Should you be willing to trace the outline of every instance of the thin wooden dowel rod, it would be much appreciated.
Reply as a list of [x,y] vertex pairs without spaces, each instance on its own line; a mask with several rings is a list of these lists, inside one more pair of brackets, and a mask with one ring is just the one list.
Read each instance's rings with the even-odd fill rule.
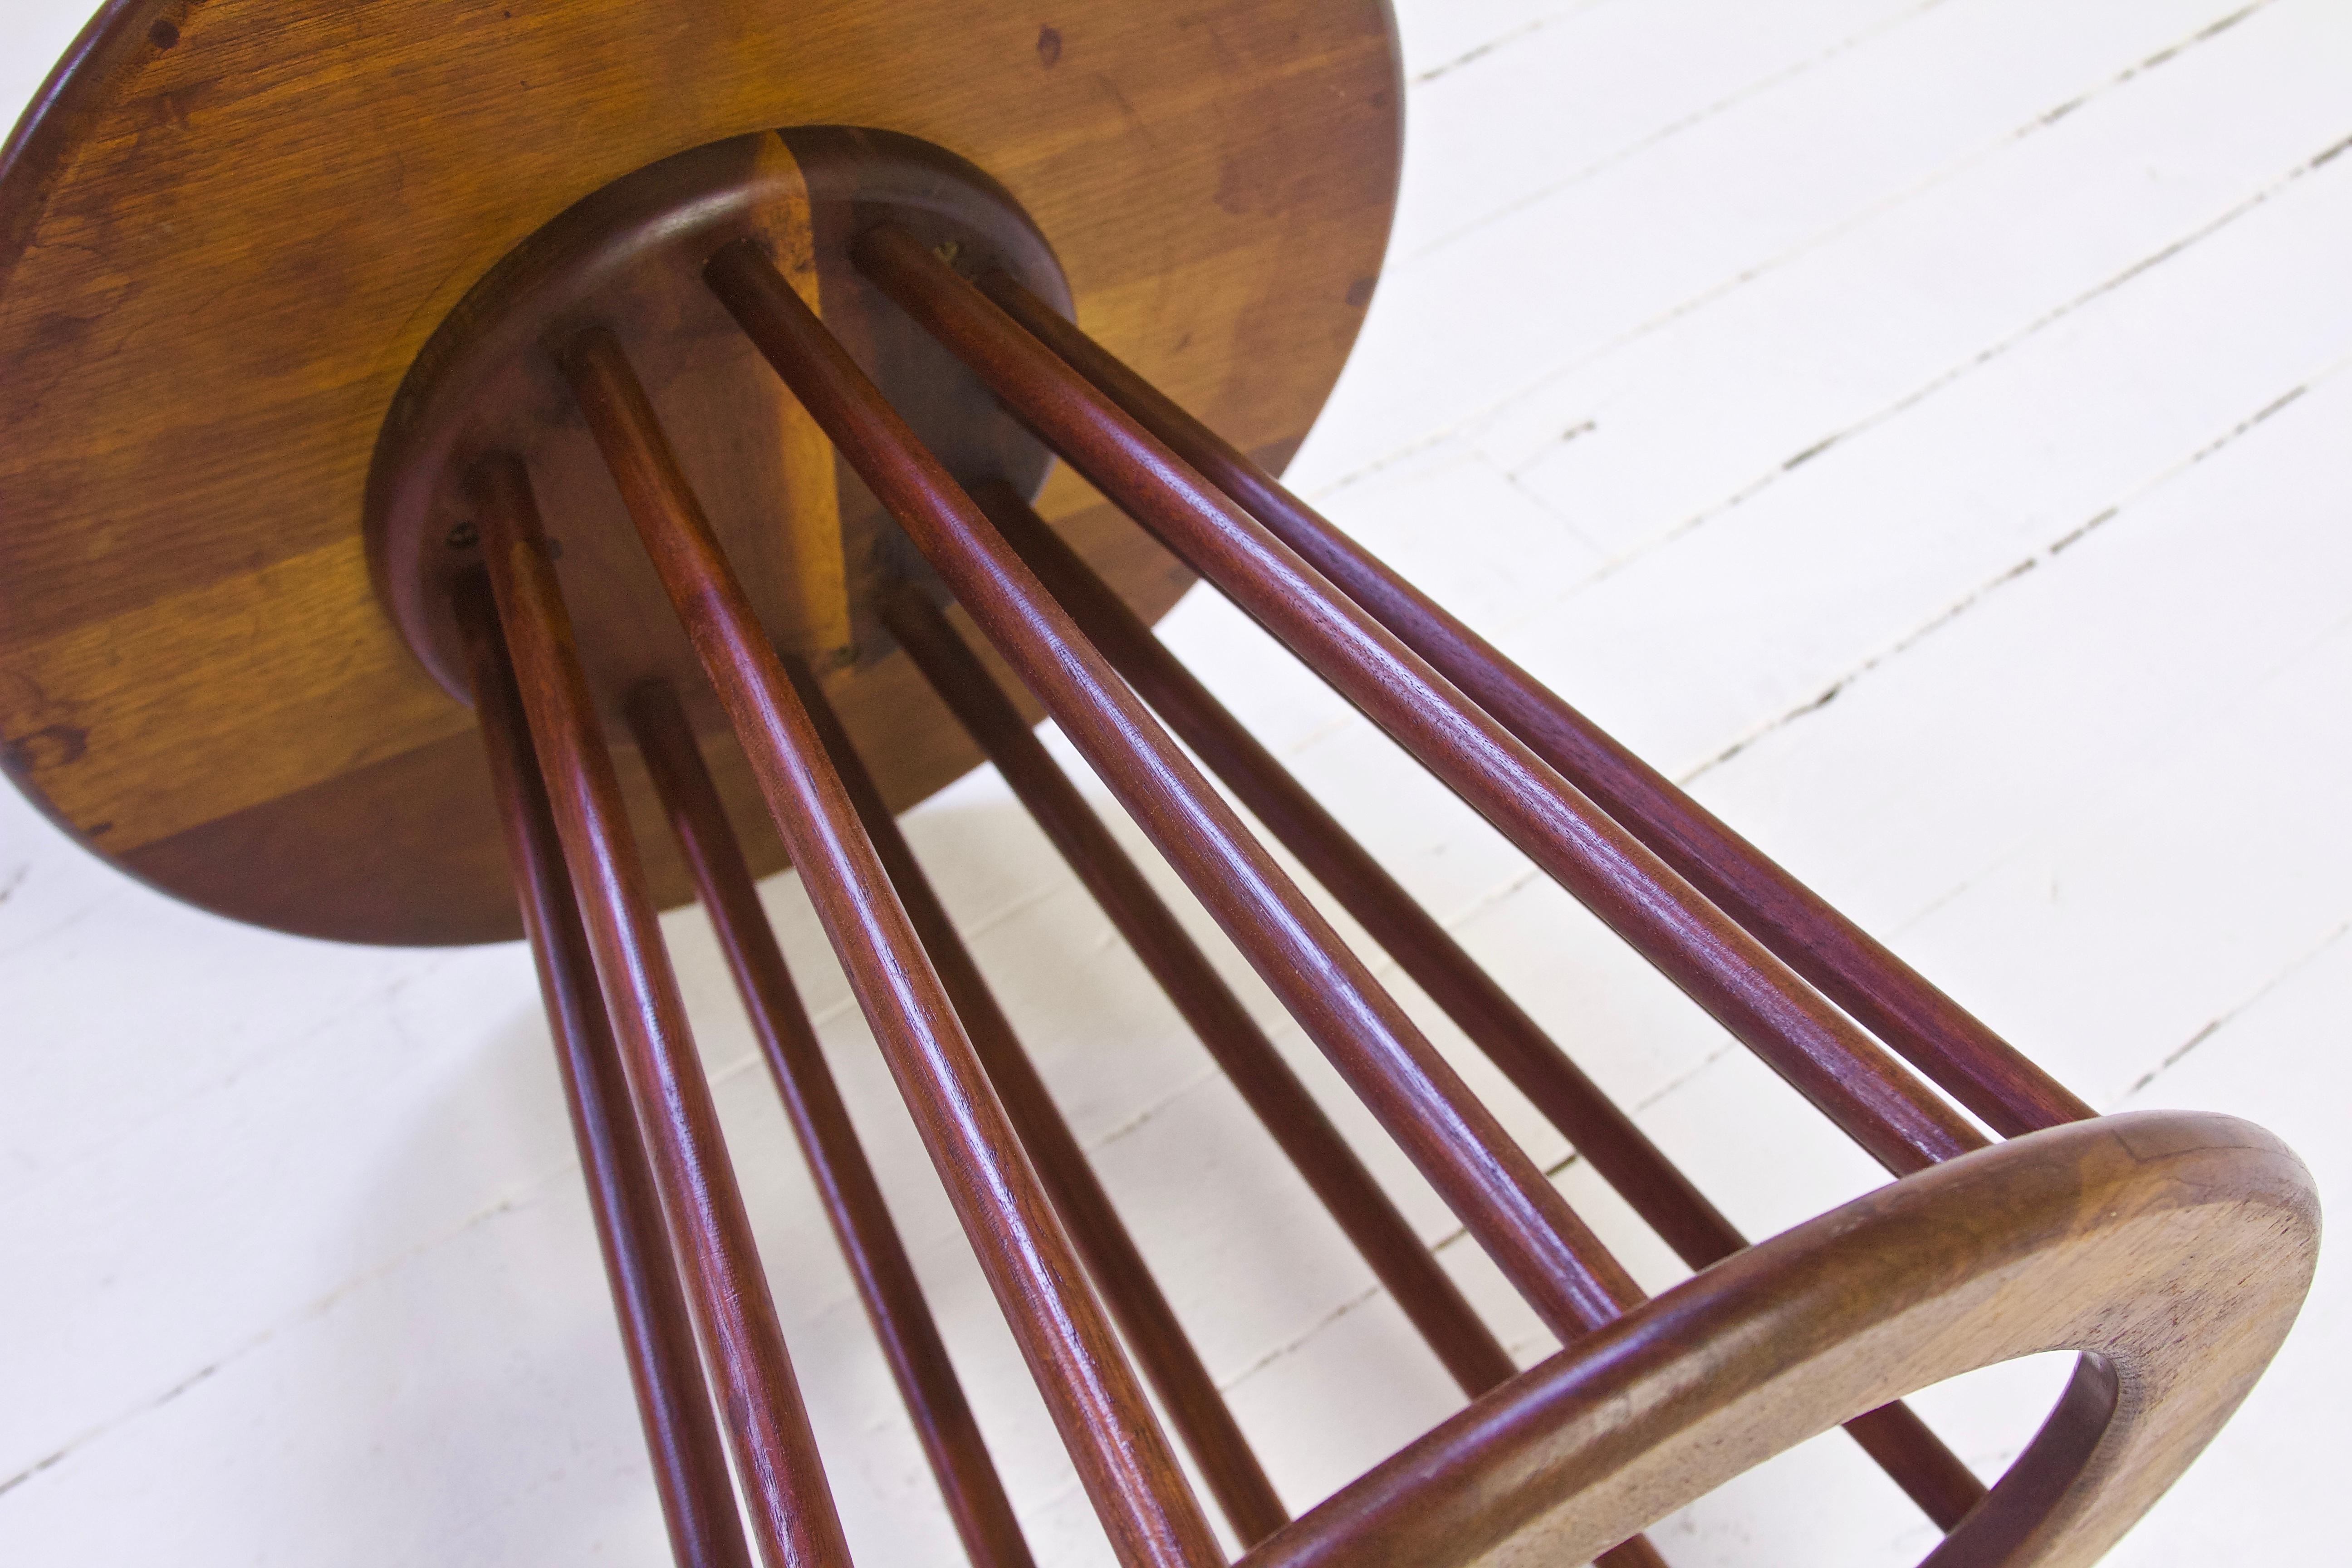
[[673,1244],[684,1260],[688,1295],[722,1400],[737,1474],[761,1559],[772,1568],[845,1568],[850,1560],[696,1049],[583,671],[527,475],[520,459],[499,454],[484,459],[471,475],[484,557],[574,888],[585,890],[580,903]]
[[788,660],[787,668],[867,834],[977,1052],[987,1075],[1128,1346],[1240,1541],[1252,1544],[1287,1522],[1289,1514],[1039,1074],[835,711],[803,666]]
[[1468,953],[1216,699],[1069,546],[1000,481],[976,488],[975,500],[1087,637],[1134,689],[1404,971],[1691,1268],[1705,1268],[1747,1245],[1738,1230]]
[[1131,1568],[1200,1568],[1223,1560],[1215,1540],[1038,1180],[776,654],[722,552],[616,339],[593,328],[572,340],[558,357],[666,590],[729,714],[784,842],[950,1197],[1120,1562]]
[[1264,525],[1798,972],[1965,1106],[2006,1137],[2095,1114],[2089,1106],[1810,889],[1291,492],[1257,463],[1209,429],[1006,274],[993,270],[979,281],[982,290],[1152,435]]
[[[1745,1237],[1468,953],[1269,752],[1075,552],[1001,481],[972,492],[992,521],[1128,683],[1532,1102],[1690,1268],[1703,1268],[1747,1246]],[[1896,1405],[1850,1422],[1849,1430],[1939,1526],[1948,1530],[1985,1494],[1981,1482],[1906,1409]]]
[[[787,668],[900,896],[982,1056],[998,1079],[1006,1104],[1035,1108],[1028,1120],[1042,1131],[1033,1158],[1054,1187],[1055,1172],[1066,1173],[1076,1208],[1089,1226],[1098,1225],[1115,1273],[1097,1276],[1099,1287],[1115,1301],[1124,1296],[1149,1301],[1158,1291],[997,1003],[828,700],[801,663],[787,660]],[[1640,1555],[1638,1541],[1604,1554],[1606,1568],[1646,1568],[1659,1560]],[[1235,1431],[1239,1453],[1221,1448],[1220,1465],[1256,1464]],[[1139,1330],[1121,1313],[1121,1326],[1133,1343]],[[1179,1329],[1176,1341],[1189,1358],[1192,1353]],[[1084,1251],[1087,1231],[1073,1221]],[[1236,1521],[1236,1532],[1247,1538],[1252,1531]]]
[[885,601],[883,618],[963,728],[974,737],[1162,989],[1465,1391],[1474,1397],[1516,1373],[1513,1362],[1293,1073],[1251,1015],[1033,732],[1005,693],[930,602],[910,588]]
[[674,1559],[680,1568],[751,1568],[736,1499],[684,1296],[554,820],[486,582],[471,577],[457,595],[457,616],[467,657],[476,714],[490,768],[508,858],[552,1034],[569,1114]]
[[1903,1174],[1986,1144],[1985,1135],[1730,918],[1321,575],[912,237],[887,224],[866,232],[852,248],[859,268],[979,375],[1002,402],[1115,501],[1302,658],[1893,1173]]
[[1071,740],[1356,1092],[1547,1323],[1566,1339],[1612,1319],[1640,1296],[1637,1288],[1521,1151],[1117,676],[762,254],[746,241],[723,247],[706,268],[706,279],[857,473],[901,525]]
[[706,911],[709,916],[835,1233],[970,1561],[979,1568],[1029,1568],[1033,1558],[764,910],[751,871],[676,691],[666,682],[652,682],[633,694],[626,707],[629,722]]
[[1989,1489],[1908,1405],[1897,1400],[1843,1423],[1845,1431],[1939,1530],[1950,1532],[1988,1494]]

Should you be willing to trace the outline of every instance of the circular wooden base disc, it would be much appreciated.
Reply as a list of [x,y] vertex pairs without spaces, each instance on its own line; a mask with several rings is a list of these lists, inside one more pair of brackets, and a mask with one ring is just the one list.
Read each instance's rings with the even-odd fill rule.
[[[95,851],[166,891],[240,920],[338,940],[428,944],[507,938],[518,929],[471,715],[413,654],[371,576],[362,525],[371,461],[395,395],[427,340],[499,258],[587,195],[678,153],[785,126],[849,125],[902,133],[982,169],[1034,222],[1063,268],[1079,324],[1243,447],[1278,468],[1305,433],[1354,338],[1384,247],[1397,168],[1399,111],[1393,34],[1379,0],[1169,6],[1072,0],[1050,11],[929,0],[572,0],[566,5],[395,0],[324,11],[257,0],[114,0],[92,25],[0,156],[0,752],[15,782]],[[1123,520],[1057,469],[1038,505],[1149,616],[1163,612],[1187,579]],[[905,805],[979,761],[944,721],[873,760]],[[629,755],[622,755],[657,896],[680,902],[688,890]],[[711,749],[760,870],[783,864],[732,749]],[[856,671],[877,705],[930,702],[897,655]]]
[[[1053,459],[972,375],[848,263],[850,241],[877,221],[902,226],[969,271],[1002,268],[1066,311],[1068,289],[1045,240],[986,175],[938,149],[886,132],[807,127],[732,139],[663,159],[576,204],[500,260],[441,323],[393,400],[370,477],[366,524],[370,563],[387,609],[429,672],[457,700],[471,701],[452,590],[481,567],[471,471],[489,453],[519,456],[530,469],[589,685],[609,716],[645,681],[671,683],[704,733],[727,733],[727,724],[558,363],[562,345],[586,329],[617,336],[702,509],[772,642],[817,670],[883,775],[934,749],[920,733],[937,716],[907,705],[888,679],[866,679],[896,647],[872,606],[887,589],[936,575],[701,281],[703,262],[727,242],[746,237],[764,249],[959,481],[1003,480],[1034,496]],[[892,777],[895,795],[924,794],[928,777]]]

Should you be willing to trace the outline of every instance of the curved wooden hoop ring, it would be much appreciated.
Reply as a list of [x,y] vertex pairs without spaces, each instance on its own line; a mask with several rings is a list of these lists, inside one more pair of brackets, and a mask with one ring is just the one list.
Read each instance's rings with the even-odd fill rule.
[[2083,1363],[2042,1431],[1982,1505],[1929,1555],[1922,1568],[2060,1568],[2095,1562],[2179,1476],[2242,1400],[2284,1336],[2308,1288],[2317,1252],[2317,1204],[2310,1174],[2289,1150],[2255,1126],[2226,1116],[2151,1110],[2053,1128],[1957,1159],[1881,1189],[1713,1267],[1490,1394],[1248,1553],[1244,1568],[1421,1568],[1579,1563],[1764,1460],[1865,1410],[1966,1372],[2038,1352],[2076,1350]]

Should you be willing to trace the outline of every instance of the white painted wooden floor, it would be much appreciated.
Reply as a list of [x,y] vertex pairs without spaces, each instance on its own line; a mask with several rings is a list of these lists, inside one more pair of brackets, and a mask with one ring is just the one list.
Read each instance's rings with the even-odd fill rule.
[[[1338,518],[1922,966],[2097,1105],[2217,1107],[2261,1120],[2303,1151],[2340,1213],[2352,1212],[2352,51],[2345,0],[1400,0],[1411,84],[1406,190],[1389,269],[1354,363],[1293,475]],[[324,946],[238,929],[165,901],[79,856],[11,794],[0,801],[0,1564],[655,1563],[662,1541],[526,957],[519,947],[420,954]],[[923,853],[1290,1504],[1303,1509],[1454,1406],[1452,1388],[993,778],[980,775],[911,819]],[[1196,594],[1165,634],[1753,1233],[1771,1232],[1873,1184],[1864,1159],[1231,612]],[[944,1563],[956,1551],[698,914],[667,921],[836,1491],[861,1563]],[[2131,1566],[2338,1562],[2352,1281],[2335,1249],[2295,1337],[2235,1424],[2113,1559]],[[792,879],[767,893],[1034,1544],[1056,1566],[1108,1557]],[[1676,1566],[1906,1563],[1931,1537],[1890,1486],[1833,1435],[1663,1523],[1654,1535]],[[1235,962],[1234,975],[1524,1361],[1549,1342]],[[1985,1474],[2003,1466],[2055,1389],[2053,1368],[2029,1363],[1919,1401]],[[1463,1066],[1651,1284],[1678,1271],[1466,1050]],[[0,0],[0,86],[13,112],[81,20],[55,0]]]

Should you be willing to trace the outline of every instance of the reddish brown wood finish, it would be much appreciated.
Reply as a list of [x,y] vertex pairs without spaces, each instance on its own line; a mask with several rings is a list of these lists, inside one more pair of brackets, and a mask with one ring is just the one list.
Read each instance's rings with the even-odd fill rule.
[[[1265,467],[1292,447],[1351,336],[1374,272],[1394,166],[1396,76],[1387,6],[1067,0],[1035,42],[1016,12],[909,0],[724,7],[720,26],[683,26],[662,6],[584,0],[556,8],[379,1],[364,27],[319,25],[262,0],[111,0],[0,154],[0,764],[96,851],[161,886],[249,920],[364,940],[470,940],[509,930],[515,893],[539,971],[675,1555],[696,1568],[748,1568],[738,1478],[765,1568],[835,1568],[847,1556],[648,896],[598,711],[658,670],[666,684],[635,716],[709,905],[878,1329],[976,1561],[1027,1568],[1026,1552],[751,882],[784,840],[738,840],[725,805],[763,794],[1108,1530],[1129,1568],[1205,1568],[1215,1544],[1078,1263],[1126,1330],[1261,1568],[1662,1560],[1628,1531],[1841,1418],[1940,1523],[1933,1568],[2088,1568],[2212,1434],[2276,1348],[2312,1272],[2317,1225],[2307,1173],[2265,1135],[2224,1119],[2090,1110],[1915,972],[1284,489]],[[899,620],[1062,848],[1466,1386],[1472,1408],[1284,1525],[1282,1507],[888,815],[963,767],[868,602],[901,591]],[[1005,415],[1043,437],[1197,565],[1899,1175],[1862,1200],[1752,1249],[1530,1020],[1209,700],[1111,595],[1156,610],[1186,578],[1126,525],[1064,530],[1116,590],[1093,580],[1014,498],[992,497],[1016,552],[955,484],[1039,472]],[[1507,1379],[1500,1352],[934,605],[939,591],[873,503],[884,502],[1297,1016],[1564,1340],[1560,1354]],[[1121,667],[1678,1250],[1707,1266],[1654,1303],[1623,1275],[1111,671]],[[606,256],[662,240],[665,286],[542,295],[480,343],[480,397],[445,436],[405,448],[398,439],[436,321],[456,329],[484,258],[559,286],[601,247],[562,224],[523,233],[583,189],[667,194]],[[2059,1410],[1990,1497],[1899,1402],[1916,1385],[2054,1345],[2084,1352]],[[407,647],[373,608],[351,533],[366,447],[380,434],[403,479],[440,489],[413,520]],[[1086,313],[1122,354],[1236,433],[1246,453],[1063,319],[1045,232],[1088,286]],[[693,733],[722,709],[751,756],[713,781]],[[488,582],[467,584],[460,654],[441,620],[479,516]],[[1108,600],[1109,660],[1041,586]],[[773,639],[860,676],[837,711]],[[2013,1142],[1997,1148],[1900,1068],[1879,1040]],[[572,548],[566,607],[532,478]],[[766,357],[799,395],[728,380]],[[876,489],[867,497],[814,437],[813,416]],[[855,268],[905,307],[866,315]],[[1084,486],[1066,474],[1041,503],[1066,515]]]
[[[1008,697],[928,599],[910,587],[892,596],[883,616],[950,710],[977,739],[1202,1037],[1233,1080],[1460,1383],[1474,1397],[1512,1376],[1514,1365],[1290,1073],[1246,1013],[1036,741]],[[1599,1555],[1601,1568],[1665,1568],[1664,1560],[1645,1539],[1635,1537]]]
[[686,1017],[584,679],[572,652],[570,626],[526,474],[515,459],[490,457],[476,470],[486,563],[574,887],[587,889],[582,910],[672,1238],[686,1265],[689,1300],[722,1397],[740,1484],[762,1560],[772,1568],[846,1568],[848,1555]]
[[1289,1515],[1092,1167],[921,867],[832,704],[803,665],[786,664],[817,733],[1027,1153],[1125,1340],[1239,1539],[1252,1542],[1281,1526]]
[[981,289],[1165,447],[1221,490],[1796,971],[2003,1136],[2092,1116],[2090,1107],[1751,844],[1281,485],[1271,474],[1151,386],[1013,278],[1000,270],[982,277]]
[[456,606],[483,746],[488,761],[526,935],[533,954],[601,1249],[674,1558],[680,1568],[751,1568],[734,1492],[659,1204],[552,813],[486,582],[478,576],[458,588]]
[[866,232],[853,250],[862,268],[971,366],[1044,438],[1140,522],[1282,640],[1890,1170],[1901,1174],[1984,1144],[1984,1136],[1681,877],[1265,528],[1220,492],[928,249],[887,224]]
[[1255,1021],[1046,751],[1009,698],[929,599],[909,587],[885,601],[883,617],[942,700],[985,752],[1258,1117],[1324,1203],[1465,1392],[1475,1396],[1514,1374],[1517,1367],[1288,1068]]
[[[983,485],[973,492],[982,510],[1118,672],[1465,1032],[1691,1268],[1703,1268],[1748,1245],[1738,1231],[1539,1026],[1155,637],[1108,585],[1006,485]],[[1982,1483],[1906,1409],[1895,1405],[1847,1424],[1850,1431],[1940,1527],[1948,1529],[1983,1496]]]
[[[648,679],[670,681],[701,734],[724,725],[555,363],[537,345],[584,321],[609,324],[674,440],[677,458],[772,642],[835,677],[845,707],[880,702],[882,725],[902,708],[866,676],[888,647],[866,604],[919,565],[887,516],[855,481],[841,485],[833,451],[699,281],[702,259],[729,239],[756,236],[810,303],[850,343],[951,472],[996,475],[1034,495],[1053,459],[988,398],[977,379],[853,269],[845,239],[881,207],[935,244],[1019,278],[1040,299],[1068,299],[1050,248],[999,185],[941,150],[903,135],[804,127],[731,138],[667,157],[593,192],[540,227],[476,281],[420,351],[387,411],[372,468],[365,530],[373,576],[406,643],[444,686],[460,691],[463,673],[447,618],[448,581],[478,567],[463,482],[465,454],[500,449],[523,459],[562,543],[567,598],[590,688],[609,712]],[[916,736],[896,734],[887,752],[896,758],[917,749]]]
[[[372,0],[362,8],[255,0],[114,0],[100,13],[0,151],[0,768],[95,852],[162,889],[234,918],[339,941],[425,944],[510,940],[520,930],[470,712],[425,674],[374,592],[358,529],[373,451],[408,367],[485,269],[584,195],[686,149],[774,127],[862,127],[909,135],[973,160],[1032,216],[1084,289],[1079,311],[1101,337],[1263,458],[1303,437],[1357,331],[1388,234],[1402,139],[1394,24],[1379,0],[1213,1],[1058,0],[1045,11],[952,0],[520,4]],[[917,736],[874,757],[884,790],[903,810],[970,768]],[[1126,521],[1105,519],[1097,562],[1126,590],[1184,585],[1155,552],[1130,552]],[[890,679],[867,693],[833,688],[861,738],[888,711]],[[682,902],[688,883],[662,836],[646,851],[656,896]],[[1038,504],[1059,524],[1094,500],[1067,475]],[[568,546],[573,521],[547,468],[532,468],[552,527]],[[710,419],[758,469],[762,433],[748,420]],[[733,796],[755,866],[782,865]],[[691,473],[700,443],[671,413]],[[1047,20],[1067,51],[1039,51]]]
[[1134,1568],[1203,1568],[1223,1555],[1097,1304],[1085,1287],[1074,1252],[781,662],[719,550],[616,341],[593,328],[565,347],[563,366],[656,569],[752,763],[772,815],[971,1243],[1121,1562]]
[[2056,1349],[2084,1352],[2074,1380],[2039,1435],[1976,1511],[1927,1555],[1921,1568],[2090,1568],[2180,1473],[2242,1401],[2286,1332],[2308,1286],[2319,1245],[2315,1184],[2292,1152],[2257,1127],[2215,1115],[2150,1110],[2063,1125],[1978,1152],[1877,1190],[1736,1255],[1516,1378],[1342,1489],[1245,1559],[1245,1568],[1440,1568],[1578,1562],[1602,1542],[1672,1510],[1866,1405],[2018,1356]]
[[979,1568],[1028,1568],[1033,1559],[769,922],[750,868],[677,693],[658,681],[640,689],[629,701],[629,722],[727,959],[834,1230],[970,1561]]
[[[848,460],[1011,658],[1026,680],[1325,1050],[1543,1317],[1565,1339],[1606,1321],[1641,1298],[1638,1288],[1465,1088],[1102,661],[766,258],[751,245],[723,247],[707,271],[713,288]],[[1611,1568],[1651,1568],[1659,1561],[1646,1542],[1635,1539],[1603,1554]]]
[[1542,1029],[1156,637],[1109,588],[1006,486],[982,486],[973,492],[986,514],[1117,671],[1308,871],[1489,1058],[1687,1264],[1700,1268],[1746,1244],[1738,1231]]
[[720,298],[1073,742],[1339,1071],[1548,1323],[1567,1338],[1608,1320],[1640,1296],[1632,1280],[1377,983],[1061,610],[757,249],[740,244],[721,249],[707,271]]
[[1988,1489],[1963,1460],[1946,1445],[1907,1405],[1895,1400],[1843,1422],[1843,1429],[1903,1491],[1942,1531],[1953,1531],[1986,1497]]

